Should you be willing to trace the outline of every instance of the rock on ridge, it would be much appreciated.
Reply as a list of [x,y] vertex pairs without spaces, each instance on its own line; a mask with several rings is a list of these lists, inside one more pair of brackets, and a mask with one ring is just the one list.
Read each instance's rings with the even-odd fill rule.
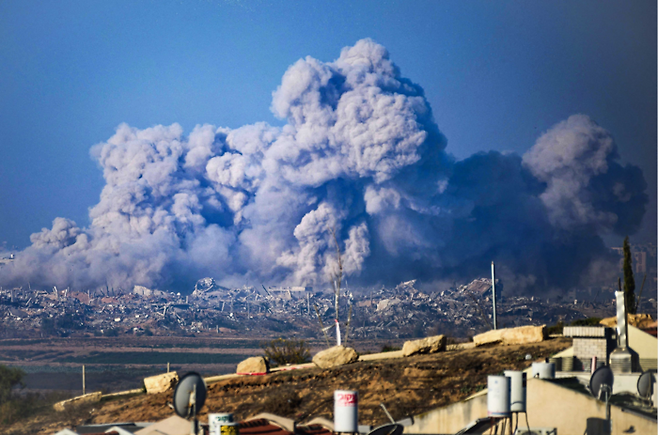
[[261,356],[251,357],[244,360],[238,364],[236,372],[238,374],[260,374],[269,372],[269,363],[267,359]]
[[179,379],[177,372],[173,371],[159,375],[148,377],[144,379],[144,385],[146,389],[147,394],[155,394],[165,392],[173,388],[177,383]]
[[545,338],[545,325],[538,326],[524,326],[513,328],[491,330],[473,337],[473,340],[476,346],[494,343],[511,344],[518,344],[535,343],[543,341]]
[[443,335],[439,335],[411,341],[406,341],[403,346],[402,353],[404,357],[418,354],[425,354],[434,353],[445,350],[446,346],[446,337]]
[[86,403],[91,403],[100,402],[102,397],[102,392],[96,392],[90,393],[70,399],[55,403],[52,407],[58,412],[62,412],[71,407]]
[[317,353],[313,358],[312,362],[320,368],[324,369],[328,368],[335,367],[354,362],[358,360],[358,353],[352,348],[339,345],[324,350]]

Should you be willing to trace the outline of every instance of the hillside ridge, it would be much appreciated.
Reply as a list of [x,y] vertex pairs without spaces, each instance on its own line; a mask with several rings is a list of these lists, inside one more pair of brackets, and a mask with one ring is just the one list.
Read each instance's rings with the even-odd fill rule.
[[[457,402],[486,387],[487,376],[500,373],[504,370],[520,370],[529,366],[533,361],[542,360],[570,346],[571,340],[563,338],[557,338],[538,343],[519,345],[493,345],[411,357],[359,362],[331,369],[312,368],[277,372],[261,376],[243,376],[222,380],[209,385],[206,403],[199,415],[200,422],[207,421],[208,412],[232,412],[238,420],[244,420],[265,411],[302,422],[318,416],[333,419],[333,391],[339,389],[357,390],[359,394],[359,419],[361,424],[378,425],[388,420],[379,405],[383,402],[396,420]],[[165,393],[119,398],[94,404],[85,405],[60,413],[51,412],[40,414],[3,429],[2,434],[51,434],[66,427],[73,428],[79,425],[132,421],[136,422],[157,421],[173,415],[170,406],[172,391]]]

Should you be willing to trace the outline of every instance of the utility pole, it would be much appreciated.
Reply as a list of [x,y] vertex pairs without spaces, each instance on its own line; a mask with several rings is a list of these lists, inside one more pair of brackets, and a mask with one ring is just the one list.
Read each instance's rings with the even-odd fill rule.
[[493,312],[493,325],[495,331],[497,328],[496,304],[496,299],[495,278],[495,272],[494,263],[492,260],[491,265],[492,282],[492,286]]
[[335,228],[331,231],[336,247],[336,253],[337,267],[334,274],[331,277],[332,286],[333,286],[335,294],[335,321],[336,331],[337,345],[341,346],[341,340],[339,318],[339,298],[340,294],[343,271],[342,255],[340,249],[336,234]]

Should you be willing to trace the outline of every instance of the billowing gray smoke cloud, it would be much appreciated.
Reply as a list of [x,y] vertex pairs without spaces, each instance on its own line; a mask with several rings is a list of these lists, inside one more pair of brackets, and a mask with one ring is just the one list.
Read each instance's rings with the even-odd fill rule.
[[141,130],[121,124],[113,137],[91,149],[107,180],[99,202],[90,211],[91,227],[82,229],[68,219],[56,218],[51,228],[31,236],[32,245],[19,254],[14,263],[0,269],[0,282],[5,285],[30,283],[89,288],[104,286],[129,288],[135,284],[164,288],[190,288],[196,278],[211,275],[226,285],[250,282],[324,285],[335,265],[334,231],[344,256],[345,272],[350,280],[370,284],[420,278],[427,281],[482,276],[492,258],[499,263],[508,288],[542,288],[572,285],[600,265],[603,246],[599,235],[612,231],[621,234],[632,233],[639,226],[646,204],[645,183],[638,167],[621,165],[611,135],[585,115],[575,115],[546,132],[524,156],[489,151],[458,162],[445,151],[446,142],[436,124],[421,87],[402,77],[384,47],[366,39],[342,50],[339,59],[328,64],[309,57],[290,66],[273,96],[271,111],[287,123],[279,128],[260,123],[232,130],[203,124],[186,136],[178,124]]

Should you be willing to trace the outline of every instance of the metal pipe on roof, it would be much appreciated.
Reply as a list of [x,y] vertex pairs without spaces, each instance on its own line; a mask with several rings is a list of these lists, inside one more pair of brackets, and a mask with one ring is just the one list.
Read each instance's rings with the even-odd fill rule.
[[617,325],[618,343],[619,347],[625,348],[629,346],[628,340],[628,336],[626,302],[626,294],[622,291],[618,291],[620,292],[615,292],[616,300],[616,309]]

